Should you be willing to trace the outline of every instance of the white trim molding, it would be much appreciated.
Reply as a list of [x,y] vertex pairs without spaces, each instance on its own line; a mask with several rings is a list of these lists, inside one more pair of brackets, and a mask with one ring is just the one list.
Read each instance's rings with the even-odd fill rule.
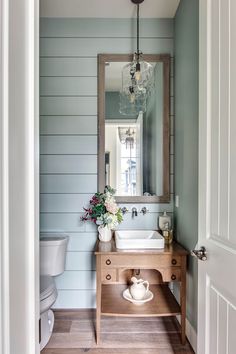
[[195,353],[197,353],[197,334],[196,330],[192,327],[191,323],[187,320],[186,321],[186,335]]
[[8,0],[0,0],[0,22],[1,26],[0,45],[0,78],[1,76],[0,85],[0,147],[0,354],[10,354],[10,345],[9,322],[10,317],[9,298],[9,217],[8,213],[9,207],[9,196],[8,179],[9,175],[8,154],[8,75],[8,44],[9,32],[8,33],[9,26],[8,19],[9,7]]
[[[186,336],[193,349],[196,354],[197,352],[197,333],[193,326],[191,324],[187,318],[186,321]],[[181,320],[179,315],[178,314],[177,318],[179,322],[180,324],[181,322]]]
[[39,89],[39,0],[0,0],[0,74],[1,78],[0,87],[0,215],[0,354],[39,354],[39,349],[39,196],[39,112],[38,103]]

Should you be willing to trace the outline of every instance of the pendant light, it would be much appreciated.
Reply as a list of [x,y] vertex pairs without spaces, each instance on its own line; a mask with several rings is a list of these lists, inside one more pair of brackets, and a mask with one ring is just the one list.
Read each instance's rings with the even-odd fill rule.
[[143,60],[143,55],[139,48],[139,5],[145,0],[131,0],[137,7],[137,49],[134,54],[133,61],[127,64],[123,67],[122,74],[122,88],[120,94],[120,113],[126,115],[133,114],[137,114],[141,111],[144,112],[146,111],[147,99],[151,92],[154,86],[154,71],[153,66],[149,63]]

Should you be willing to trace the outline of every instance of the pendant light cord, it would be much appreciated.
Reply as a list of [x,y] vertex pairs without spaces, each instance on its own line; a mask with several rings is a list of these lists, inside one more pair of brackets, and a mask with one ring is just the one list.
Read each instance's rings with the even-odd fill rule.
[[139,4],[137,4],[137,58],[139,61]]

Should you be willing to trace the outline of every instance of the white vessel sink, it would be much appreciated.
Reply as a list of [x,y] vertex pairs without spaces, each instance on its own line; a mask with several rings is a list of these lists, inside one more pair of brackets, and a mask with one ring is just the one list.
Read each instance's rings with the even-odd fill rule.
[[164,248],[164,239],[162,235],[156,231],[150,230],[118,230],[120,231],[115,231],[115,237],[116,247],[119,249],[160,249]]

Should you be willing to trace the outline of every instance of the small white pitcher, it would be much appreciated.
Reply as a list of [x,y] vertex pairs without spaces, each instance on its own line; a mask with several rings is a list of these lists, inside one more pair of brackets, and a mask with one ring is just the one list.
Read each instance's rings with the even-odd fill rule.
[[145,296],[149,290],[149,282],[142,279],[137,279],[136,277],[132,277],[131,280],[133,283],[130,287],[130,293],[133,298],[133,299],[138,300],[142,300]]

